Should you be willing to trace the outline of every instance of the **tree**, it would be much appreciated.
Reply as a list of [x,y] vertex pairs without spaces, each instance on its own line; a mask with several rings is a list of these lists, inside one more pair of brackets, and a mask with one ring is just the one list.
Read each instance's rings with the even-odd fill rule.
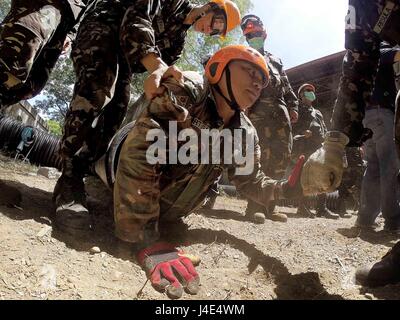
[[11,4],[11,0],[1,0],[0,3],[0,21],[4,21],[3,20],[9,11],[10,9]]
[[[203,71],[202,61],[224,46],[231,44],[243,43],[244,39],[240,28],[237,28],[228,34],[226,38],[222,40],[218,37],[209,37],[190,30],[188,31],[188,35],[186,39],[185,48],[180,59],[177,63],[177,66],[183,70],[190,70],[199,72]],[[135,101],[143,92],[143,82],[146,76],[142,75],[135,75],[132,84],[132,94]],[[253,8],[252,0],[234,0],[243,15]],[[192,0],[192,3],[199,5],[204,5],[211,0]]]
[[[242,33],[240,28],[237,28],[229,33],[224,40],[218,37],[208,37],[190,30],[187,37],[184,51],[181,58],[177,64],[182,70],[191,70],[201,72],[203,71],[202,61],[214,53],[214,52],[223,47],[232,44],[236,44],[243,43]],[[234,0],[243,15],[253,8],[252,0]],[[194,0],[193,3],[200,5],[206,4],[210,0]]]
[[41,95],[43,98],[35,102],[34,106],[46,113],[49,118],[63,124],[67,112],[72,95],[75,78],[75,74],[72,67],[72,61],[68,58],[62,56],[57,63],[48,82]]
[[47,123],[47,124],[49,128],[50,133],[57,136],[61,136],[62,134],[62,129],[60,123],[56,121],[52,120],[48,120]]
[[[35,107],[42,110],[52,119],[62,123],[65,117],[72,94],[75,77],[70,59],[65,58],[61,58],[53,71],[49,81],[42,93],[43,98],[35,103]],[[226,38],[222,40],[218,37],[208,37],[200,34],[193,31],[189,31],[184,50],[181,57],[176,65],[183,70],[190,70],[202,72],[203,68],[201,62],[205,58],[220,48],[229,44],[240,43],[243,41],[240,28],[238,28],[228,34]],[[131,89],[132,103],[143,93],[143,82],[147,74],[134,74],[131,84]],[[237,4],[243,14],[247,13],[253,6],[251,0],[234,0]],[[201,5],[206,3],[210,0],[191,0],[194,4]]]

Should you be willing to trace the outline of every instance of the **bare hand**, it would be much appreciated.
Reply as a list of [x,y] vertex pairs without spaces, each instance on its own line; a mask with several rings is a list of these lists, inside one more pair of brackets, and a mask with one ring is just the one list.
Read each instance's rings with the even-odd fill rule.
[[66,54],[70,51],[71,47],[71,43],[72,43],[71,39],[67,36],[64,42],[63,47],[61,54],[61,55],[65,55]]
[[297,112],[293,110],[289,110],[290,120],[292,124],[297,123],[298,119],[298,112]]
[[149,75],[149,77],[145,80],[144,85],[144,89],[147,100],[151,100],[155,97],[161,95],[165,89],[161,85],[162,80],[167,78],[172,77],[179,83],[183,84],[183,73],[178,67],[174,66],[161,66]]

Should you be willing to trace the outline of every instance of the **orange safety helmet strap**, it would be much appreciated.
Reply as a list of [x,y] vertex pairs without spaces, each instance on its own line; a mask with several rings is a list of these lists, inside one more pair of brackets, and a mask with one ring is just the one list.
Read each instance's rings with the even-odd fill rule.
[[[269,71],[265,59],[257,50],[241,45],[232,45],[223,48],[216,52],[209,60],[205,68],[206,70],[206,76],[210,84],[214,86],[215,90],[223,97],[228,105],[236,112],[240,112],[240,108],[234,96],[231,79],[231,75],[229,65],[232,61],[246,61],[256,66],[260,70],[263,75],[264,81],[263,85],[266,86],[269,80]],[[226,76],[226,81],[229,97],[226,97],[218,84],[225,70]]]

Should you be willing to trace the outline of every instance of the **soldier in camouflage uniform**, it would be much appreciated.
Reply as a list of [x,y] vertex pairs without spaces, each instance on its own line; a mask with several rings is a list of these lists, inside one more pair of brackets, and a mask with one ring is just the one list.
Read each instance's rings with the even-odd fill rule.
[[86,1],[76,0],[37,0],[33,1],[21,0],[12,0],[10,11],[2,23],[0,38],[0,110],[22,100],[34,97],[43,89],[58,58],[73,35],[74,28],[84,10]]
[[[324,191],[333,191],[340,185],[343,169],[343,158],[345,146],[360,146],[370,134],[363,126],[364,110],[366,105],[370,100],[375,77],[377,72],[380,55],[380,44],[384,40],[393,46],[400,43],[400,0],[349,0],[349,10],[347,18],[345,45],[347,50],[343,66],[343,73],[340,84],[338,95],[333,114],[333,131],[328,133],[323,147],[310,157],[303,170],[302,179],[302,185],[306,194]],[[383,259],[374,265],[359,269],[356,274],[357,278],[361,283],[369,285],[384,285],[400,281],[400,243],[397,243],[392,250],[387,253]],[[395,124],[395,138],[399,149],[400,139],[400,112],[396,109]],[[400,100],[400,93],[397,97],[397,108]],[[397,66],[397,75],[400,70]]]
[[[300,100],[299,119],[297,123],[293,125],[294,142],[293,151],[293,158],[296,159],[299,155],[303,155],[307,158],[316,150],[320,148],[325,136],[327,129],[321,112],[313,107],[313,104],[316,99],[315,91],[316,91],[315,87],[310,84],[303,84],[298,91],[298,96]],[[338,219],[339,215],[335,214],[328,209],[326,204],[327,200],[327,195],[324,193],[317,196],[317,200],[316,215],[331,219]],[[313,217],[310,210],[306,206],[304,201],[300,200],[299,208],[297,213],[304,216]]]
[[[174,220],[187,215],[201,205],[208,190],[220,175],[223,169],[227,168],[230,179],[242,194],[266,207],[271,200],[296,197],[302,194],[299,179],[304,157],[299,162],[289,180],[278,181],[268,177],[262,172],[260,162],[260,150],[256,132],[249,119],[244,115],[244,111],[259,98],[262,88],[268,83],[268,71],[264,58],[257,51],[247,47],[238,45],[225,47],[219,51],[211,58],[206,67],[206,80],[195,72],[185,73],[183,86],[172,80],[165,82],[167,90],[163,96],[155,98],[141,115],[128,135],[121,149],[114,187],[114,215],[116,236],[123,241],[135,244],[139,263],[144,267],[151,282],[157,290],[166,290],[170,298],[179,298],[182,294],[182,284],[190,294],[196,294],[199,289],[199,278],[191,260],[184,254],[165,242],[160,242],[159,228],[165,235],[169,230],[162,230],[165,221]],[[186,142],[177,139],[185,130],[192,130],[198,138],[207,130],[239,132],[240,139],[235,142],[230,139],[215,139],[215,144],[196,141],[187,148],[192,148],[196,159],[203,158],[204,154],[211,150],[226,150],[228,146],[234,150],[233,154],[246,154],[250,164],[254,159],[254,167],[250,165],[248,172],[242,171],[247,164],[240,164],[234,160],[230,162],[221,155],[221,161],[206,163],[202,162],[183,164],[181,158],[173,160],[171,153],[183,147]],[[155,150],[153,139],[166,142]],[[175,129],[171,129],[171,123],[176,125]],[[248,140],[244,141],[245,137],[255,138]]]
[[146,71],[150,73],[144,84],[144,90],[149,100],[162,92],[161,79],[171,76],[179,80],[183,74],[173,65],[181,55],[188,29],[193,26],[195,31],[208,35],[225,35],[240,23],[240,12],[236,5],[228,0],[214,0],[200,7],[196,7],[187,0],[157,0],[153,1],[143,0],[94,0],[88,7],[79,29],[72,54],[76,77],[73,97],[65,121],[64,133],[61,144],[61,155],[63,159],[63,173],[54,190],[54,199],[56,206],[56,222],[60,228],[73,230],[84,228],[90,223],[83,182],[83,176],[89,169],[90,164],[104,153],[110,140],[123,120],[130,97],[130,83],[132,74]]
[[364,121],[364,125],[372,130],[373,134],[372,138],[366,141],[365,145],[367,165],[366,172],[362,181],[361,204],[358,214],[357,225],[364,228],[372,228],[377,217],[381,212],[384,219],[384,229],[390,232],[400,234],[400,207],[399,203],[400,193],[400,187],[397,177],[400,167],[400,162],[396,152],[395,143],[393,137],[395,109],[395,101],[397,92],[394,80],[393,67],[394,57],[400,53],[400,49],[394,48],[390,45],[386,43],[382,43],[381,48],[381,57],[375,84],[371,99],[366,106],[366,111]]
[[[260,140],[261,154],[261,163],[263,171],[269,176],[276,179],[282,178],[289,163],[292,146],[292,132],[291,121],[296,123],[298,116],[298,103],[297,98],[290,84],[284,69],[282,60],[265,50],[265,42],[267,38],[267,32],[260,18],[254,15],[247,15],[242,18],[241,27],[249,45],[260,52],[264,57],[268,66],[271,80],[269,86],[263,90],[260,98],[256,104],[248,111],[248,115],[256,129]],[[270,208],[264,208],[249,199],[246,214],[251,217],[257,222],[261,222],[265,219],[264,214],[267,214],[267,218],[275,221],[286,222],[288,217],[282,213],[274,212],[274,206],[272,203]]]
[[[380,44],[384,40],[393,46],[400,43],[400,0],[349,0],[349,11],[346,20],[345,44],[347,51],[343,64],[343,72],[332,118],[332,131],[327,134],[325,142],[336,144],[327,152],[325,147],[317,152],[309,160],[305,166],[304,178],[309,177],[303,182],[307,185],[305,193],[313,193],[321,191],[333,192],[340,184],[343,172],[343,161],[344,149],[346,145],[350,147],[359,146],[370,136],[370,130],[364,128],[362,123],[365,112],[365,106],[370,100],[373,86],[378,67],[380,55]],[[400,138],[400,124],[396,131]]]

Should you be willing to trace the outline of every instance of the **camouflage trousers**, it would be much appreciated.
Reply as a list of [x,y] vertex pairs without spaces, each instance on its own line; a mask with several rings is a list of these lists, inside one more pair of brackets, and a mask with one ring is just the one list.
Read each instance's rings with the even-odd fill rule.
[[344,201],[353,197],[353,201],[357,204],[359,201],[361,189],[361,185],[364,173],[364,166],[362,157],[360,149],[356,147],[347,147],[346,150],[346,156],[348,165],[343,174],[342,182],[338,189],[339,195]]
[[[288,112],[286,107],[278,104],[272,105],[259,104],[254,107],[263,110],[251,110],[249,117],[256,129],[259,137],[259,142],[261,149],[261,168],[266,175],[274,179],[280,179],[284,176],[286,168],[289,164],[293,144],[292,129]],[[246,213],[250,214],[258,212],[265,212],[266,208],[249,199]],[[272,201],[268,211],[273,211],[275,206]]]
[[90,164],[104,153],[109,142],[120,126],[125,116],[130,97],[130,88],[131,74],[128,63],[121,51],[119,43],[119,16],[110,15],[110,21],[103,21],[95,15],[87,15],[80,25],[71,56],[73,61],[76,78],[72,100],[65,119],[64,132],[61,144],[60,153],[66,163],[72,161],[74,169],[85,172]]
[[400,159],[400,90],[397,95],[396,102],[395,122],[395,141],[397,149],[397,153]]
[[29,2],[21,0],[13,0],[10,11],[2,23],[2,28],[0,36],[0,96],[1,106],[4,107],[35,96],[43,89],[62,51],[64,42],[69,31],[73,26],[73,20],[70,15],[65,13],[65,8],[51,0],[37,0]]
[[223,166],[210,164],[168,165],[151,164],[146,157],[146,152],[153,142],[145,140],[148,132],[153,129],[163,130],[159,123],[151,117],[142,116],[137,122],[122,146],[114,186],[114,210],[115,234],[120,239],[130,243],[153,241],[158,239],[159,235],[158,227],[159,221],[164,222],[173,221],[189,214],[203,203],[210,188],[219,178],[223,170]]

